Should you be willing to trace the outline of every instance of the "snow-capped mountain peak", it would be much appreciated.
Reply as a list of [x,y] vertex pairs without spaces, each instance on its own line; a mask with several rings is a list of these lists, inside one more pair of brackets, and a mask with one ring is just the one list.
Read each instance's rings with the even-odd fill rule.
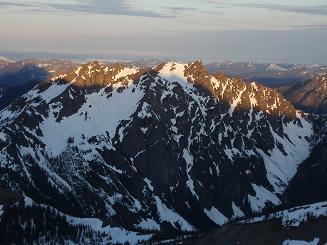
[[[261,211],[266,208],[280,203],[280,195],[296,172],[297,167],[310,153],[309,137],[313,134],[311,122],[275,91],[255,83],[246,83],[239,79],[229,78],[222,74],[209,75],[201,62],[197,61],[189,64],[167,62],[153,68],[143,68],[119,64],[107,66],[95,62],[82,65],[67,73],[52,78],[36,87],[0,113],[0,157],[3,174],[0,180],[3,185],[25,193],[31,198],[54,207],[67,214],[100,218],[128,229],[163,230],[180,230],[189,231],[224,223],[233,218]],[[18,178],[12,179],[13,174]]]

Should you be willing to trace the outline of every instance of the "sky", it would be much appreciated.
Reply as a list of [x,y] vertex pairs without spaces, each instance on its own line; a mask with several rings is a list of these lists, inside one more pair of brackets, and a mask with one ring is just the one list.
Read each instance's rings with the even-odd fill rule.
[[304,64],[315,63],[327,64],[327,0],[321,0],[140,0],[33,0],[0,0],[0,51],[30,52],[32,54],[38,52],[84,55],[100,58],[122,59],[155,58],[184,59],[184,60],[201,59],[209,61],[240,61],[300,63]]

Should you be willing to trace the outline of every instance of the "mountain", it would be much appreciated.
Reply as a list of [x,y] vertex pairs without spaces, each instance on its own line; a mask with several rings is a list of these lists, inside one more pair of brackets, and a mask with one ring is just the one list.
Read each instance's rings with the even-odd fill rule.
[[87,218],[85,219],[66,215],[54,208],[44,205],[34,203],[32,200],[15,192],[0,188],[0,225],[0,244],[32,244],[36,243],[43,244],[55,244],[59,243],[80,244],[106,244],[110,243],[121,244],[128,242],[134,244],[142,240],[150,240],[151,234],[143,235],[136,232],[130,232],[123,229],[107,227],[102,228],[102,221],[95,218]]
[[38,81],[30,81],[18,86],[13,87],[9,86],[1,86],[0,84],[0,109],[2,109],[9,105],[13,100],[29,91],[30,90],[40,82]]
[[281,204],[283,192],[297,171],[298,166],[311,154],[311,138],[315,136],[313,121],[293,106],[274,90],[255,83],[248,83],[219,74],[210,75],[200,61],[187,64],[170,62],[164,63],[154,68],[142,68],[119,64],[105,66],[95,62],[80,66],[70,72],[55,76],[41,83],[0,112],[0,173],[0,184],[4,189],[13,191],[39,205],[57,210],[67,217],[91,218],[101,220],[103,227],[114,227],[132,232],[141,231],[151,233],[157,232],[182,234],[203,231],[237,218],[272,209]]
[[2,56],[0,56],[0,64],[5,63],[9,63],[14,62],[12,60],[6,57]]
[[247,81],[256,81],[266,86],[274,88],[279,87],[283,85],[293,85],[305,82],[315,77],[320,75],[327,74],[327,67],[323,65],[306,65],[284,64],[255,63],[248,62],[223,62],[219,63],[210,63],[206,65],[206,67],[210,73],[223,72],[229,76],[236,77],[240,77]]
[[5,61],[5,63],[0,68],[0,85],[9,86],[13,87],[21,85],[32,80],[41,81],[45,80],[49,78],[49,74],[54,74],[57,72],[66,72],[77,66],[76,64],[70,61],[60,60],[43,60],[29,59],[27,60],[23,60],[15,62],[9,62]]
[[2,69],[7,66],[10,65],[11,62],[13,62],[5,57],[1,57],[0,55],[0,69]]
[[309,156],[299,167],[296,174],[290,182],[288,186],[283,194],[282,201],[286,207],[292,207],[301,205],[305,205],[316,202],[327,201],[327,183],[326,179],[327,173],[327,137],[326,139],[327,131],[327,117],[324,115],[313,115],[312,119],[314,122],[315,131],[317,136],[314,139],[314,146]]
[[256,81],[267,86],[275,89],[294,105],[296,109],[298,109],[308,113],[325,114],[327,112],[327,108],[325,99],[326,93],[327,67],[322,65],[302,65],[280,64],[266,64],[243,62],[223,62],[221,63],[211,63],[206,65],[206,67],[210,73],[222,72],[233,77],[239,77],[249,82]]
[[0,60],[0,109],[2,109],[9,105],[14,99],[24,94],[30,90],[36,85],[42,81],[46,80],[58,72],[66,72],[70,70],[76,66],[73,62],[61,60],[51,60],[47,61],[35,60],[29,59],[15,62],[6,60]]
[[289,100],[298,108],[310,113],[325,114],[327,113],[327,102],[326,98],[327,92],[327,75],[321,75],[316,77],[305,82],[290,85],[286,85],[275,88],[281,93]]
[[184,243],[185,244],[238,244],[242,245],[247,244],[281,244],[285,245],[300,244],[325,244],[327,237],[325,230],[327,223],[327,202],[322,202],[309,205],[300,206],[262,216],[244,220],[225,225],[199,238],[193,239]]

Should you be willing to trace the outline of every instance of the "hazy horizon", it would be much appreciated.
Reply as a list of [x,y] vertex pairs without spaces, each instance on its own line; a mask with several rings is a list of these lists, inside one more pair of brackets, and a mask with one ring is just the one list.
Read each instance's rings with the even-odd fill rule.
[[189,0],[174,1],[126,0],[60,0],[55,2],[35,0],[34,1],[18,0],[8,1],[1,1],[0,29],[2,34],[0,40],[2,53],[10,52],[35,55],[45,53],[72,56],[80,56],[111,59],[125,59],[132,60],[144,58],[164,58],[189,60],[198,59],[210,61],[241,61],[274,63],[321,64],[327,64],[327,49],[325,43],[327,36],[327,4],[322,0],[303,1],[285,0],[260,0]]
[[226,59],[214,58],[210,59],[198,57],[194,57],[160,56],[129,56],[99,55],[93,55],[61,53],[41,52],[35,52],[13,51],[0,51],[0,59],[5,58],[13,62],[31,59],[42,60],[42,61],[51,60],[67,60],[79,63],[84,63],[96,61],[103,62],[133,62],[149,60],[154,59],[152,60],[164,61],[168,60],[172,61],[181,62],[190,62],[194,61],[199,60],[207,64],[214,63],[225,63],[227,62],[238,63],[269,64],[282,64],[305,65],[327,65],[327,62],[301,62],[293,62],[273,60],[264,60],[257,59],[253,60],[243,59]]

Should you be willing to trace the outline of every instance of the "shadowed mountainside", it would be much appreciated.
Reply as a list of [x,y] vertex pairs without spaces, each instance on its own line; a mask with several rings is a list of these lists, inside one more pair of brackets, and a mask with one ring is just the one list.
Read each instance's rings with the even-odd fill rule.
[[133,231],[183,233],[206,230],[234,219],[268,210],[281,204],[281,196],[292,177],[296,174],[297,166],[310,155],[310,138],[314,135],[312,121],[274,90],[255,83],[248,83],[219,74],[209,75],[200,61],[187,64],[171,62],[164,63],[154,68],[140,68],[128,65],[101,65],[95,62],[82,65],[71,71],[54,77],[42,83],[13,103],[0,113],[0,156],[2,160],[0,183],[3,187],[23,193],[35,202],[56,208],[67,215],[101,219],[105,225],[116,226]]
[[308,113],[325,114],[327,113],[327,75],[321,75],[309,80],[308,81],[292,85],[286,85],[275,88],[285,96],[288,100],[294,104],[294,106]]
[[30,90],[36,85],[54,75],[58,73],[66,72],[72,69],[75,65],[73,62],[60,60],[54,60],[46,61],[34,60],[26,60],[14,62],[4,61],[0,61],[0,110],[4,108],[10,104],[13,100],[24,94]]

